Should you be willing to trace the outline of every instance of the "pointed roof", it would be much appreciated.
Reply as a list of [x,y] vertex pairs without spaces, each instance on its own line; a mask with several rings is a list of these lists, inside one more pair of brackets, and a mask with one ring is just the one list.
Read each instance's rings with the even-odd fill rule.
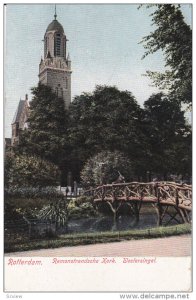
[[60,33],[64,33],[64,31],[63,27],[57,20],[56,5],[55,6],[55,10],[54,19],[48,26],[46,32],[51,31],[58,31]]
[[25,103],[26,100],[20,100],[18,106],[18,107],[15,114],[13,119],[12,124],[19,122],[20,117],[24,107]]

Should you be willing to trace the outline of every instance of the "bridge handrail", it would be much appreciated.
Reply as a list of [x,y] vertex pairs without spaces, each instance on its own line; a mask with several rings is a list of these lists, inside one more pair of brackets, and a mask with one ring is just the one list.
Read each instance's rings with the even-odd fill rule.
[[147,186],[152,185],[150,186],[162,187],[167,186],[172,187],[179,190],[188,190],[192,191],[192,185],[185,184],[181,184],[173,182],[169,182],[157,181],[155,182],[147,182],[149,183],[141,182],[137,182],[119,183],[106,184],[104,185],[98,186],[94,188],[84,191],[84,194],[91,193],[94,191],[96,191],[103,188],[116,187],[130,186],[131,185]]

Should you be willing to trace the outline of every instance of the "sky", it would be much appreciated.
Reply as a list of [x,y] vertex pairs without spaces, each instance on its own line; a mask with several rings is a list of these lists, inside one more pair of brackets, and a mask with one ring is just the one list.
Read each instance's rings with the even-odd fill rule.
[[[140,105],[153,93],[158,91],[156,88],[151,86],[151,80],[144,76],[146,70],[160,71],[164,71],[164,61],[163,54],[159,52],[149,56],[143,60],[141,59],[144,53],[144,48],[140,42],[142,38],[150,33],[154,29],[151,25],[150,10],[144,7],[138,10],[138,4],[93,4],[57,4],[57,19],[62,25],[68,40],[67,48],[72,61],[72,99],[83,92],[92,92],[96,85],[114,85],[121,90],[126,90],[131,91],[136,98]],[[5,137],[11,137],[11,124],[20,99],[24,99],[26,93],[28,95],[31,101],[31,87],[36,86],[38,82],[39,63],[43,52],[43,40],[46,29],[48,25],[54,18],[54,4],[48,4],[43,5],[36,4],[8,4],[5,9],[4,18],[5,22],[4,31],[4,105],[5,127]],[[181,6],[183,14],[187,23],[192,25],[192,7],[189,3]]]

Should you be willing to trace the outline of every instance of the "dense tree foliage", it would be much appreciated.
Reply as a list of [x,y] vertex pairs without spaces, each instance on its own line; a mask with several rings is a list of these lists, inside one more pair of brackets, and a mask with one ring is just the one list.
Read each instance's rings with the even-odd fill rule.
[[127,155],[131,159],[137,162],[139,157],[142,155],[144,149],[143,145],[145,138],[142,138],[141,122],[142,116],[142,110],[137,103],[133,95],[127,91],[120,91],[115,87],[101,86],[97,86],[95,90],[92,94],[83,94],[75,98],[70,107],[69,139],[72,144],[72,157],[69,161],[76,162],[77,168],[81,170],[82,166],[88,158],[104,150],[116,150],[121,151]]
[[152,7],[156,9],[151,13],[152,23],[156,29],[147,36],[143,38],[142,42],[146,50],[144,57],[157,51],[162,50],[164,54],[166,70],[165,73],[161,73],[150,71],[146,72],[152,79],[155,85],[163,89],[167,89],[175,101],[182,102],[190,104],[192,101],[192,31],[189,25],[185,21],[179,5],[175,4],[159,4],[155,5],[149,5],[146,7]]
[[[108,169],[113,175],[102,180],[98,175],[107,164],[107,161],[111,161],[110,167],[115,169],[122,173],[127,180],[150,180],[149,174],[160,174],[162,178],[172,173],[191,176],[191,128],[185,122],[184,114],[180,108],[180,104],[170,96],[166,96],[162,93],[152,95],[144,104],[144,108],[140,107],[131,93],[127,91],[120,91],[115,87],[97,86],[93,93],[77,96],[71,104],[68,113],[64,108],[63,100],[56,97],[46,86],[39,86],[33,89],[33,97],[29,120],[29,128],[22,133],[19,146],[15,152],[24,153],[29,156],[35,155],[41,159],[47,160],[59,166],[60,170],[64,172],[61,178],[61,184],[67,184],[66,180],[68,171],[72,172],[73,180],[80,181],[82,176],[82,181],[93,185],[110,182],[118,174]],[[93,173],[97,167],[97,176]],[[121,159],[120,165],[115,164]]]
[[60,172],[57,166],[50,162],[41,159],[35,156],[17,155],[7,154],[5,160],[5,187],[9,188],[10,186],[19,187],[34,187],[41,186],[39,187],[54,186],[58,186],[60,182]]
[[19,145],[15,149],[15,153],[18,154],[35,155],[43,159],[51,162],[55,164],[60,168],[62,176],[61,177],[61,183],[65,185],[67,171],[67,153],[70,152],[69,145],[67,137],[68,117],[68,113],[65,108],[63,99],[58,97],[55,93],[52,92],[51,88],[44,85],[38,84],[37,87],[32,88],[32,92],[33,96],[30,106],[30,112],[28,120],[28,129],[26,129],[20,133],[20,141]]
[[146,158],[148,163],[148,170],[158,174],[163,174],[167,179],[167,174],[191,174],[191,127],[185,122],[184,114],[181,110],[180,105],[163,94],[159,93],[151,96],[144,104],[144,113],[143,128],[148,139],[148,143],[149,157]]
[[133,165],[129,159],[122,152],[116,151],[113,152],[109,151],[103,151],[90,158],[86,163],[81,173],[81,178],[84,185],[89,186],[95,186],[120,181],[118,182],[126,181],[130,181],[134,173]]

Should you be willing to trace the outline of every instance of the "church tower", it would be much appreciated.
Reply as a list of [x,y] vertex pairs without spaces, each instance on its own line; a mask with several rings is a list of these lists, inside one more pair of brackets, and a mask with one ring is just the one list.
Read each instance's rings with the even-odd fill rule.
[[51,87],[52,89],[58,96],[63,98],[66,108],[68,108],[71,101],[71,63],[70,59],[69,54],[67,55],[66,43],[68,41],[64,32],[62,25],[57,21],[56,6],[55,7],[55,12],[54,19],[48,26],[45,33],[44,38],[44,59],[41,59],[39,66],[39,81],[40,83]]

